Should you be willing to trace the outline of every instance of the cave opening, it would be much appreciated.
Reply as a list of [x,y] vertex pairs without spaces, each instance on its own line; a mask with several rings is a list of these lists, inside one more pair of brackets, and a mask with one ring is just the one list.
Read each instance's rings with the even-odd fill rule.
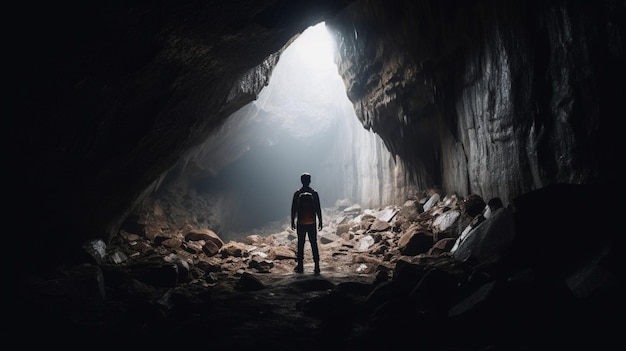
[[[285,49],[272,73],[269,83],[260,93],[257,99],[230,116],[219,133],[215,134],[215,145],[222,144],[209,162],[214,169],[213,174],[198,184],[198,191],[220,204],[219,217],[220,236],[240,238],[263,227],[270,231],[280,231],[288,226],[292,194],[300,185],[300,175],[305,172],[312,174],[312,186],[320,193],[322,208],[332,208],[339,202],[352,204],[361,201],[373,203],[370,198],[363,198],[359,193],[376,194],[379,189],[377,159],[391,157],[382,146],[382,142],[378,136],[364,128],[358,119],[348,98],[334,58],[335,44],[323,21],[322,22],[307,29]],[[367,154],[375,153],[370,160]]]

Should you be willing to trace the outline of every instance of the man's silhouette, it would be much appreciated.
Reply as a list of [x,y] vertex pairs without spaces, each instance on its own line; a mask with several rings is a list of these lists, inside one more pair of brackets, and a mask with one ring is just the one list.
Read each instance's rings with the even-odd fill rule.
[[[307,173],[301,174],[302,187],[294,192],[291,209],[291,225],[292,229],[297,229],[297,265],[294,272],[303,273],[304,248],[306,236],[308,235],[309,240],[315,265],[314,271],[315,275],[320,273],[319,258],[319,252],[317,242],[317,230],[323,227],[321,207],[318,193],[309,186],[311,181],[311,175]],[[320,224],[316,227],[316,216]]]

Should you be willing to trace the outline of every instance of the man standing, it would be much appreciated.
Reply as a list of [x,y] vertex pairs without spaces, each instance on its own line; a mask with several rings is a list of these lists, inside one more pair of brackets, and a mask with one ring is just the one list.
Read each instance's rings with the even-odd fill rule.
[[[318,193],[310,187],[311,175],[304,172],[301,176],[302,187],[294,192],[291,209],[291,225],[292,229],[297,229],[297,265],[294,272],[303,273],[304,248],[306,236],[308,235],[309,240],[315,265],[314,271],[315,275],[320,273],[319,258],[319,252],[317,242],[317,229],[321,230],[323,226],[320,202]],[[316,216],[319,221],[319,226],[316,226]]]

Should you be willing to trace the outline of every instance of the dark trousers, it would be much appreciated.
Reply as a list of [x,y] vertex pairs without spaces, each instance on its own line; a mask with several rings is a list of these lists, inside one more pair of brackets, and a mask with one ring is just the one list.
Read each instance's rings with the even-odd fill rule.
[[298,248],[297,253],[297,260],[298,264],[302,264],[304,257],[304,249],[305,241],[307,234],[311,246],[313,258],[315,263],[319,263],[319,253],[317,241],[317,229],[316,224],[297,224],[297,237],[298,241],[297,244]]

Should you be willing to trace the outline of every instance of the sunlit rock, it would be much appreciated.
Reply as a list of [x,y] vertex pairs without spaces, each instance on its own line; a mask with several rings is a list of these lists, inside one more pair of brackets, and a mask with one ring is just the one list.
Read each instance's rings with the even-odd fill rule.
[[445,232],[451,228],[455,223],[461,214],[459,211],[451,210],[444,213],[436,217],[432,224],[434,229],[439,233]]
[[440,194],[436,193],[434,194],[433,194],[423,206],[423,208],[424,212],[428,211],[432,208],[439,202],[441,197]]
[[360,251],[366,251],[375,243],[374,239],[371,235],[367,235],[359,239],[357,249]]

